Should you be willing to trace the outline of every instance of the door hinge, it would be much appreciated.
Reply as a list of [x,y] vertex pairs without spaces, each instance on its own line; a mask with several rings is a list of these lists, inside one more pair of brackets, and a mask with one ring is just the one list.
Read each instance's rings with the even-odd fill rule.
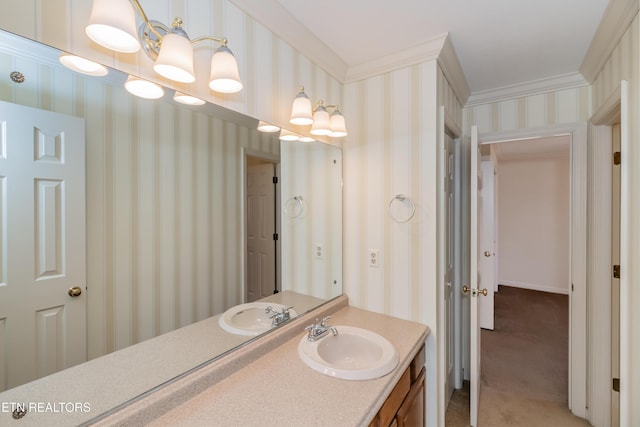
[[621,152],[619,151],[617,151],[613,153],[613,164],[616,165],[620,165],[621,163]]
[[613,278],[619,279],[620,277],[620,265],[613,265]]
[[621,391],[620,390],[620,379],[618,378],[613,378],[612,385],[613,390],[617,392]]
[[273,184],[278,184],[278,177],[276,176],[274,176],[272,180]]
[[276,241],[277,241],[279,236],[278,237],[278,233],[274,233],[273,236],[273,240]]

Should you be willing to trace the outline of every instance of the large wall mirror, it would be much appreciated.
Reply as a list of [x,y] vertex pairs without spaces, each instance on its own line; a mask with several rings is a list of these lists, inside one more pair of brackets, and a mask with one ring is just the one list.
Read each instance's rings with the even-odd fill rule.
[[[215,329],[219,316],[233,307],[257,301],[278,301],[300,314],[342,294],[342,161],[340,148],[316,141],[303,143],[280,142],[278,135],[256,131],[258,120],[211,104],[196,107],[179,105],[167,89],[164,98],[153,101],[133,97],[122,87],[126,77],[112,68],[106,77],[90,77],[69,71],[58,62],[59,51],[6,32],[0,32],[0,167],[0,400],[12,401],[12,392],[30,385],[26,383],[83,362],[101,359],[130,350],[132,361],[145,367],[143,372],[122,372],[130,380],[125,392],[92,408],[91,418],[256,337]],[[185,344],[176,332],[192,325],[211,331],[210,341]],[[152,360],[137,360],[133,349],[151,342],[162,343],[171,347],[156,352]],[[25,149],[19,164],[14,146],[16,124],[27,126],[20,139]],[[81,351],[67,350],[67,341],[78,338]],[[67,169],[62,175],[51,172],[63,166]],[[262,187],[269,187],[273,194],[265,197]],[[260,252],[266,244],[272,255]]]

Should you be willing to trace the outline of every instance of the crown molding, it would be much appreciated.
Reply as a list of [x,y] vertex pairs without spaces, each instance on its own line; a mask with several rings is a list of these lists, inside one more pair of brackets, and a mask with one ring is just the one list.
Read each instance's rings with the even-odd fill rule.
[[580,73],[570,73],[543,79],[531,81],[519,84],[510,85],[490,90],[475,92],[469,97],[465,107],[471,107],[520,97],[540,94],[559,90],[586,86],[589,84]]
[[470,95],[470,89],[463,70],[453,45],[449,37],[446,37],[438,58],[438,62],[450,86],[460,102],[461,105],[465,105]]
[[290,13],[276,0],[228,0],[258,22],[324,70],[338,81],[344,83],[347,72],[347,65],[342,59]]
[[349,67],[345,81],[345,83],[349,83],[373,77],[402,68],[423,62],[437,59],[441,52],[446,41],[448,34],[444,33],[439,36],[410,48],[363,63],[354,65]]
[[580,71],[585,78],[589,83],[593,83],[607,61],[614,49],[620,41],[640,10],[639,0],[611,0],[607,7],[593,39],[580,67]]

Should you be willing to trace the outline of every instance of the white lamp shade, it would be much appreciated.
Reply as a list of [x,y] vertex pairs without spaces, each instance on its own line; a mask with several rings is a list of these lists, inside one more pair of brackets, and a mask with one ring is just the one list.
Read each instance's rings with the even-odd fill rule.
[[224,46],[220,46],[214,53],[211,62],[211,70],[209,87],[214,91],[222,93],[235,93],[240,91],[243,87],[239,74],[237,62],[231,50]]
[[266,122],[260,120],[258,125],[257,130],[263,132],[274,132],[281,131],[279,127]]
[[195,81],[195,77],[193,57],[193,47],[190,40],[186,37],[177,33],[171,32],[166,34],[163,38],[159,54],[153,68],[158,74],[170,80],[185,83],[191,83]]
[[164,92],[163,88],[155,83],[132,76],[129,76],[125,84],[125,89],[132,94],[139,97],[147,99],[157,99],[163,96]]
[[92,76],[104,76],[108,74],[108,71],[106,67],[100,64],[81,57],[66,53],[64,53],[59,56],[59,61],[68,68],[76,72]]
[[330,117],[328,113],[324,107],[319,106],[314,113],[313,117],[314,121],[310,133],[314,135],[329,135],[331,132]]
[[347,135],[346,125],[344,116],[342,114],[339,110],[335,110],[330,117],[330,127],[331,133],[329,133],[329,137],[343,137]]
[[196,97],[176,91],[173,98],[176,102],[187,105],[196,106],[203,105],[207,102],[197,97]]
[[290,120],[290,123],[298,125],[308,125],[314,122],[312,115],[312,110],[311,101],[305,93],[302,87],[297,96],[294,98]]
[[279,139],[283,141],[298,141],[300,138],[300,136],[285,129],[282,129],[280,133]]
[[94,0],[89,21],[85,29],[87,36],[96,43],[111,50],[126,53],[130,53],[137,52],[141,46],[138,40],[137,35],[135,15],[135,11],[129,0]]

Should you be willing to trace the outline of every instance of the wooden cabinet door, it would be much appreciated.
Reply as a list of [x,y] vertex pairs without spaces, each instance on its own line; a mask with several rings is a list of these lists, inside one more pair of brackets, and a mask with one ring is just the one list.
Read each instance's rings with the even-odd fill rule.
[[398,427],[423,427],[425,424],[425,370],[423,369],[418,380],[413,384],[407,396],[397,413],[396,420]]

